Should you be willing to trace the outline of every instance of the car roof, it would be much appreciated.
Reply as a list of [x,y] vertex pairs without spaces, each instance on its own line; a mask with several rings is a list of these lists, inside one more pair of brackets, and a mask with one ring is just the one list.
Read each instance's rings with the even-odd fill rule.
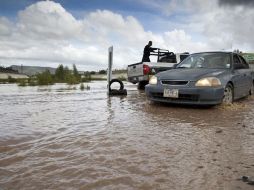
[[192,53],[191,55],[195,54],[208,53],[220,53],[231,54],[235,53],[236,54],[238,53],[227,51],[208,51],[204,52],[200,52]]

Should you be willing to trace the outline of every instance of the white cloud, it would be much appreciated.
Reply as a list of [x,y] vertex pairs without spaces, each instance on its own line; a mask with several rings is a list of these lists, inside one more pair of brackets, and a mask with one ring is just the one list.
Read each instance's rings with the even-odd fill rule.
[[[172,16],[185,15],[181,17],[180,23],[176,25],[178,30],[183,29],[191,34],[195,34],[206,43],[208,50],[234,49],[236,48],[245,51],[254,51],[254,39],[252,36],[252,32],[254,28],[253,22],[254,18],[254,10],[253,12],[254,5],[252,0],[238,1],[240,0],[213,0],[209,1],[197,0],[178,0],[162,1],[156,4],[157,0],[148,0],[142,1],[146,6],[155,7],[153,8],[158,9],[165,15]],[[176,24],[180,20],[175,20]]]
[[217,50],[226,49],[240,49],[244,51],[253,51],[254,47],[254,40],[252,32],[254,29],[253,21],[254,19],[254,15],[253,6],[250,6],[250,2],[254,1],[238,1],[238,5],[235,1],[227,1],[225,6],[221,5],[217,0],[208,1],[198,0],[183,1],[181,7],[180,5],[181,1],[176,1],[180,4],[176,7],[179,7],[174,11],[178,11],[182,7],[186,10],[185,13],[190,13],[188,21],[189,23],[185,28],[186,31],[190,31],[197,32],[202,35],[206,42],[209,49]]
[[[143,48],[150,39],[154,42],[154,46],[178,52],[182,52],[187,51],[191,52],[223,49],[231,47],[250,49],[254,47],[254,38],[251,37],[254,25],[252,23],[254,16],[252,9],[237,7],[221,7],[215,0],[207,2],[199,0],[183,1],[179,1],[173,0],[169,2],[161,1],[161,7],[153,0],[142,2],[161,11],[167,15],[176,14],[180,12],[187,14],[186,20],[182,21],[176,20],[176,28],[169,31],[162,31],[159,33],[145,30],[142,24],[133,16],[126,16],[106,10],[98,10],[88,13],[84,18],[80,19],[76,18],[59,4],[52,1],[42,1],[31,5],[25,9],[19,12],[17,22],[13,23],[6,18],[0,16],[0,64],[14,64],[55,66],[60,63],[69,64],[77,64],[79,68],[86,69],[106,69],[107,65],[107,48],[114,44],[114,67],[119,68],[125,68],[128,64],[140,61],[142,57]],[[197,38],[194,39],[193,34],[202,37],[202,41]]]
[[48,39],[56,39],[71,38],[76,35],[80,34],[82,27],[81,22],[77,20],[69,13],[59,4],[54,2],[48,1],[41,1],[28,7],[24,10],[19,12],[18,17],[18,21],[17,25],[19,32],[22,32],[22,34],[31,37],[42,37]]
[[11,32],[11,21],[10,23],[8,19],[4,17],[0,17],[0,37],[3,36],[9,35]]
[[176,52],[189,52],[204,51],[208,50],[208,49],[207,45],[201,42],[193,42],[191,36],[186,34],[184,30],[176,30],[176,29],[170,32],[165,32],[165,41],[167,45],[167,47],[172,47],[169,49],[171,49]]
[[231,46],[231,47],[248,51],[253,51],[254,45],[254,40],[252,31],[254,30],[253,19],[254,21],[254,14],[253,10],[243,6],[238,6],[234,7],[223,7],[219,8],[212,13],[205,15],[201,21],[204,23],[204,33],[209,39],[209,43],[214,47],[221,47],[222,44],[225,44],[225,46]]

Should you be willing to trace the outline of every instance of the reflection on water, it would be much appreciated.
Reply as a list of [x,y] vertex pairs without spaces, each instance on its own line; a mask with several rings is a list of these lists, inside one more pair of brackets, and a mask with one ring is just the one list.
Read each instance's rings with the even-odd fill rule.
[[127,97],[108,97],[106,93],[106,82],[94,82],[89,84],[90,90],[79,91],[79,85],[74,89],[68,90],[64,84],[47,87],[18,87],[14,85],[0,85],[0,189],[145,189],[252,189],[254,187],[238,180],[242,175],[254,177],[254,117],[253,98],[243,100],[230,107],[217,106],[212,108],[196,108],[150,103],[146,98],[144,92],[136,90],[136,86],[125,83],[128,93]]

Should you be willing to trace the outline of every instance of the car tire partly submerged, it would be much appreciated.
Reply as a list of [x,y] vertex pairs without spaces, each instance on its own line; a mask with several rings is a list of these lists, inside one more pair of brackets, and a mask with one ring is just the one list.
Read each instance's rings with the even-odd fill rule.
[[233,103],[234,95],[233,90],[233,86],[231,84],[227,84],[224,90],[223,102],[222,100],[223,104],[229,104]]

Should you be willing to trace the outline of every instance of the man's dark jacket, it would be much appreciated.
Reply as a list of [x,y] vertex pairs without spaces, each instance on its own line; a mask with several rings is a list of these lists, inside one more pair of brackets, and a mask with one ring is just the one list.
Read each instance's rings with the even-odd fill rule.
[[150,53],[150,52],[154,52],[152,51],[158,49],[156,48],[152,48],[151,46],[147,45],[146,45],[144,49],[143,55],[142,62],[150,62],[150,57],[149,59]]

